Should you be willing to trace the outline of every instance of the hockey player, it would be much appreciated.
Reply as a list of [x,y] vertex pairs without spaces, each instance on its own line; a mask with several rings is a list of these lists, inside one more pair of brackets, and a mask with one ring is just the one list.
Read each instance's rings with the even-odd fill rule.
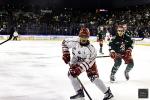
[[125,62],[125,64],[127,64],[127,66],[124,72],[124,73],[126,80],[129,80],[129,71],[133,68],[134,64],[134,62],[132,56],[133,41],[126,33],[125,35],[125,31],[122,25],[120,25],[117,27],[116,36],[114,36],[111,40],[109,44],[109,49],[111,58],[114,59],[114,64],[112,68],[110,77],[110,81],[113,82],[115,81],[115,75],[122,62],[122,58]]
[[13,34],[13,40],[16,40],[17,41],[19,36],[18,32],[15,30]]
[[[113,97],[113,93],[112,95],[110,88],[107,88],[102,81],[102,80],[99,79],[99,76],[96,63],[96,58],[97,54],[96,50],[92,44],[91,45],[89,39],[90,33],[88,28],[81,28],[80,32],[79,33],[79,38],[73,39],[67,39],[63,40],[62,45],[62,51],[63,55],[62,57],[65,63],[68,64],[69,62],[70,67],[68,72],[68,76],[71,81],[72,84],[76,93],[75,95],[70,97],[70,99],[74,99],[81,98],[84,100],[84,93],[82,87],[77,79],[77,78],[82,72],[86,71],[87,75],[91,82],[95,84],[105,95],[103,100],[108,100]],[[72,59],[70,59],[70,54],[69,49],[72,49]]]
[[106,34],[105,29],[104,31],[104,27],[100,26],[98,26],[97,31],[97,40],[99,43],[100,48],[99,52],[100,54],[104,54],[102,50],[103,50],[103,41]]

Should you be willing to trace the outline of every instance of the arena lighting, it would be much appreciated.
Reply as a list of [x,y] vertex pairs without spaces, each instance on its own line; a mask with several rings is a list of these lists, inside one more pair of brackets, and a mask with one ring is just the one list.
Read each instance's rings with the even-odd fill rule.
[[109,11],[108,10],[104,9],[96,9],[96,13],[105,12]]
[[103,9],[99,9],[100,12],[105,12],[109,10]]

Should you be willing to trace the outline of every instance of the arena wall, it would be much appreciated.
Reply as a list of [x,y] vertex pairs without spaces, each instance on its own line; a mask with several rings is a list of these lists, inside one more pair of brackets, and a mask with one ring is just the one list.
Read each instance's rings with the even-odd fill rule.
[[[66,38],[74,38],[78,36],[67,36],[61,35],[63,36],[59,35],[20,35],[18,39],[19,40],[33,40],[31,41],[36,40],[40,40],[55,41],[61,41]],[[150,38],[144,38],[143,40],[140,38],[133,38],[135,43],[135,44],[142,45],[149,45],[150,47]],[[6,40],[9,36],[10,35],[0,35],[0,40]],[[96,36],[91,36],[90,39],[91,41],[96,42],[97,38]]]

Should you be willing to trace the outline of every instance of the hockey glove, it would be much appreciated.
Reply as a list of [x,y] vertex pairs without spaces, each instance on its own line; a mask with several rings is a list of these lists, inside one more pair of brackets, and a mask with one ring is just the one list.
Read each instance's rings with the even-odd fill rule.
[[128,57],[126,58],[131,57],[132,49],[127,49],[125,53],[125,57]]
[[65,51],[64,53],[63,51],[63,57],[62,58],[67,65],[70,61],[70,55],[69,51]]
[[73,65],[71,65],[69,71],[70,73],[73,77],[77,77],[79,74],[80,76],[80,74],[83,70],[81,66],[77,64]]
[[115,59],[117,55],[115,51],[113,50],[111,50],[110,53],[110,57],[113,59]]

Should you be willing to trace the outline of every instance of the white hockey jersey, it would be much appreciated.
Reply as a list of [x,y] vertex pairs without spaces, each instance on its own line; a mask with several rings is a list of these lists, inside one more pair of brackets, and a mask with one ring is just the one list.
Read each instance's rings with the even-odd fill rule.
[[87,70],[92,67],[92,66],[95,62],[96,56],[97,56],[97,52],[95,48],[92,44],[90,44],[86,46],[81,46],[79,40],[79,38],[74,38],[76,39],[65,39],[62,44],[62,48],[63,52],[68,51],[71,49],[72,53],[72,58],[70,63],[73,64],[78,64],[85,70]]

